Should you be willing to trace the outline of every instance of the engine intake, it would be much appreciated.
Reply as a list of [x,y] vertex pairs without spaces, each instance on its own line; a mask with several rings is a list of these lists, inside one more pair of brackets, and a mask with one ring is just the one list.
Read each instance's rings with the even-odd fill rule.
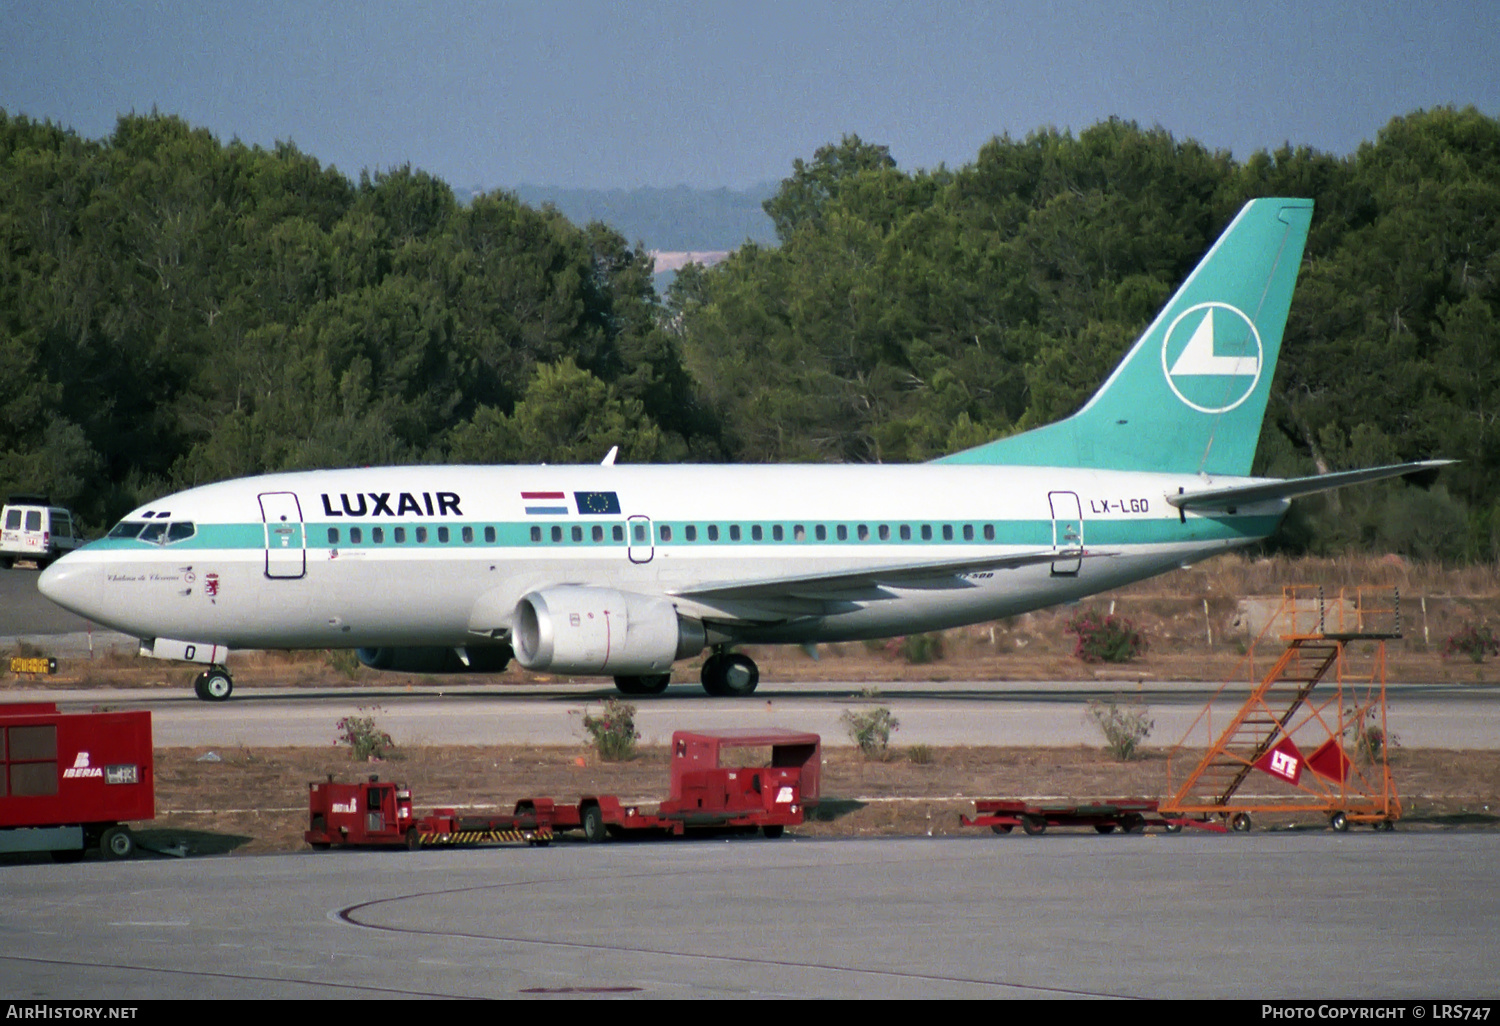
[[707,642],[702,622],[681,616],[668,599],[600,588],[571,586],[530,592],[518,602],[513,618],[512,641],[517,661],[527,669],[564,674],[642,675],[667,672],[675,660],[698,654]]

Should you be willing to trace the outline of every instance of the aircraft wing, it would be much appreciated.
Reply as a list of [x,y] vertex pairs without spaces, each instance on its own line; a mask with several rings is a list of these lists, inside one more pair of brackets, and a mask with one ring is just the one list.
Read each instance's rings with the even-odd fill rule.
[[698,600],[716,604],[720,601],[747,602],[754,605],[784,603],[788,605],[871,601],[896,597],[888,588],[919,589],[950,589],[975,587],[963,574],[1012,569],[1057,561],[1109,556],[1115,553],[1081,549],[1049,550],[1032,552],[816,573],[755,580],[708,583],[674,589],[668,593],[675,597]]
[[1356,484],[1434,471],[1457,461],[1449,460],[1424,461],[1243,485],[1183,492],[1166,496],[1166,501],[1174,507],[1185,510],[1220,510],[1276,499],[1287,499]]

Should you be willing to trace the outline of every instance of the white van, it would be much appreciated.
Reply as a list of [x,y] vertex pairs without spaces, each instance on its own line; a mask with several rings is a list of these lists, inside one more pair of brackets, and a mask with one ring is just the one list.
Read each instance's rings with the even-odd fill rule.
[[65,508],[52,506],[47,496],[13,495],[0,512],[0,568],[9,569],[19,560],[33,560],[38,568],[45,568],[50,562],[83,544],[83,539],[75,529],[71,512]]

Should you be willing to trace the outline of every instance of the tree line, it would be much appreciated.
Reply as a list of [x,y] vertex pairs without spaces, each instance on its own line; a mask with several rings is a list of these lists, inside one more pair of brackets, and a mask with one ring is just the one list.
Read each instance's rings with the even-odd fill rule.
[[659,298],[647,253],[602,222],[576,226],[550,207],[535,209],[500,191],[459,203],[449,185],[411,166],[349,178],[285,143],[269,149],[219,140],[169,115],[124,116],[102,141],[0,111],[0,474],[0,490],[48,490],[96,528],[162,491],[279,469],[423,462],[593,462],[618,443],[623,461],[918,461],[1068,415],[1090,394],[1244,201],[1259,195],[1312,196],[1317,206],[1256,468],[1277,476],[1436,456],[1463,460],[1427,489],[1396,483],[1299,504],[1274,544],[1293,550],[1381,549],[1446,560],[1495,559],[1500,542],[1496,423],[1500,402],[1500,123],[1474,110],[1441,108],[1400,117],[1348,158],[1292,146],[1240,160],[1126,121],[991,140],[964,167],[902,170],[884,147],[849,136],[797,162],[766,206],[778,243],[746,244],[715,268],[688,267]]

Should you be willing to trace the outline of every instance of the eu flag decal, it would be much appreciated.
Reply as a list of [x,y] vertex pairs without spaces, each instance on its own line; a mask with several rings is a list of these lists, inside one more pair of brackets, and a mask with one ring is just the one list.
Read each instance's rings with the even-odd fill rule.
[[616,492],[574,492],[578,513],[582,515],[621,514],[621,507]]

